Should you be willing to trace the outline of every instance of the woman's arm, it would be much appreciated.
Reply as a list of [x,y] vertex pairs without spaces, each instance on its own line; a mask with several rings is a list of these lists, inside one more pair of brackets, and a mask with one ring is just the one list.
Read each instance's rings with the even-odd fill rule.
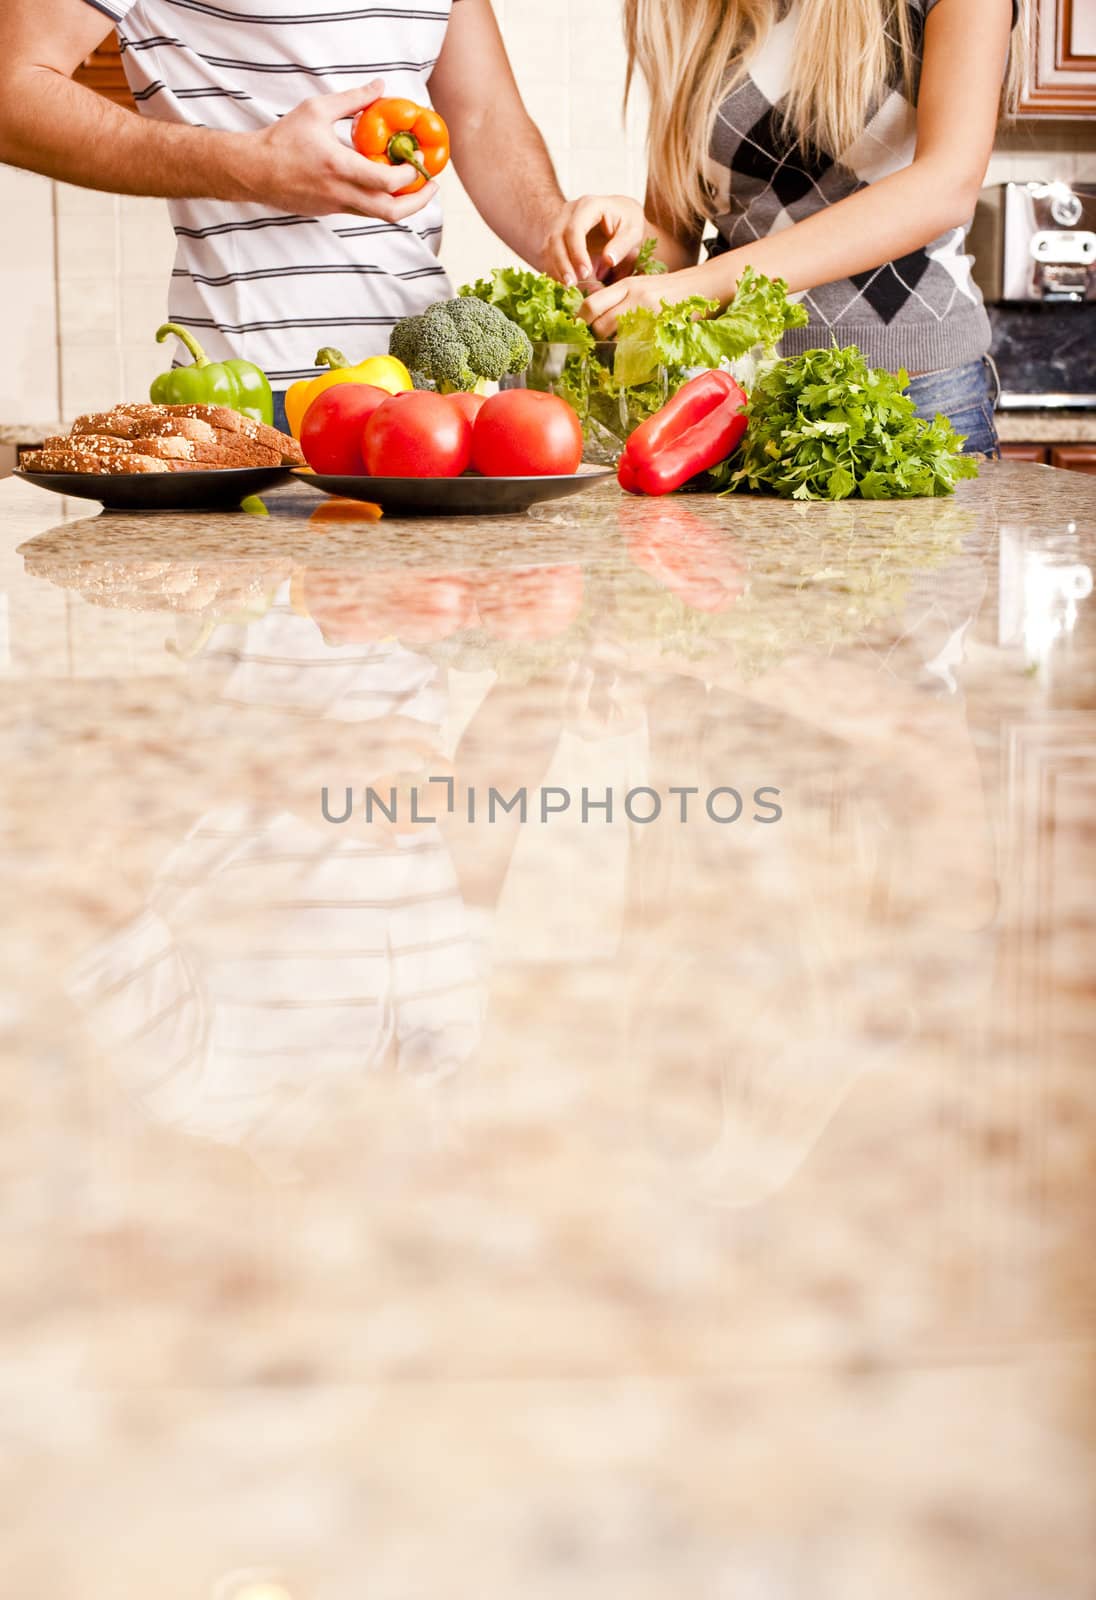
[[784,230],[666,278],[624,280],[589,297],[582,312],[600,338],[611,337],[620,313],[639,304],[657,307],[660,300],[702,295],[729,304],[745,266],[787,281],[791,291],[801,291],[867,271],[908,254],[971,217],[992,151],[1011,25],[1011,0],[940,0],[927,19],[917,118],[917,143],[912,164]]

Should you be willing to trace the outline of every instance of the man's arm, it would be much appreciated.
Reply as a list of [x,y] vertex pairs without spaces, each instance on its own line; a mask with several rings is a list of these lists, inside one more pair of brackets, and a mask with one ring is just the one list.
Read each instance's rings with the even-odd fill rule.
[[521,99],[490,0],[455,0],[442,52],[430,81],[432,100],[450,128],[454,166],[480,215],[499,236],[529,263],[566,281],[590,278],[633,255],[645,237],[642,206],[625,196],[607,196],[566,202],[544,141]]
[[37,0],[5,0],[0,9],[0,160],[72,184],[122,193],[260,203],[294,214],[358,213],[398,222],[422,208],[436,192],[432,185],[399,200],[392,193],[407,182],[406,172],[366,160],[336,138],[335,126],[384,92],[381,82],[307,100],[273,125],[251,133],[237,133],[166,123],[125,110],[71,80],[73,72],[103,38],[104,16],[83,0],[52,0],[46,26]]

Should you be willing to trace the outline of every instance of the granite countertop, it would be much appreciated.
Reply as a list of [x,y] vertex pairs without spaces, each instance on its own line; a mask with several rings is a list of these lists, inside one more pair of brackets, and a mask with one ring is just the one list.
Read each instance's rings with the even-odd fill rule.
[[1066,444],[1096,443],[1096,411],[1047,409],[998,411],[995,418],[1000,440],[1011,442]]
[[58,422],[31,422],[0,423],[0,445],[17,446],[39,446],[45,438],[55,435],[65,434],[69,431],[68,425]]
[[[632,501],[611,486],[503,520],[347,521],[296,485],[269,496],[266,515],[102,516],[13,480],[0,484],[0,731],[7,978],[0,996],[6,1228],[0,1246],[5,1594],[64,1600],[415,1600],[455,1592],[482,1600],[677,1600],[681,1594],[790,1600],[1089,1600],[1096,1437],[1092,971],[1096,965],[1096,483],[1043,467],[990,463],[950,501],[800,507],[747,497]],[[393,815],[365,814],[371,784]]]

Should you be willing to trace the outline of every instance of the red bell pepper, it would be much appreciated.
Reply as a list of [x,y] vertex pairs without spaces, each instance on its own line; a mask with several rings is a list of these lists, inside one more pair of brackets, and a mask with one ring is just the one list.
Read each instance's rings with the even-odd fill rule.
[[739,444],[747,427],[746,394],[728,372],[711,369],[690,380],[656,413],[641,424],[629,438],[617,472],[621,488],[633,494],[660,495],[678,489],[691,478],[725,460]]

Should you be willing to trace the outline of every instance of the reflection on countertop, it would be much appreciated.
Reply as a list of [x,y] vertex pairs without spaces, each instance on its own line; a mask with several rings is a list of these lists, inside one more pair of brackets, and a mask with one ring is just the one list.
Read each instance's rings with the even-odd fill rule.
[[457,1588],[487,1599],[698,1594],[808,1600],[1088,1598],[1096,1447],[1093,1012],[1096,760],[1096,484],[1042,468],[990,463],[950,501],[800,507],[749,497],[634,501],[610,487],[512,519],[398,522],[279,489],[260,515],[94,516],[16,483],[0,484],[3,854],[10,976],[0,1001],[9,1227],[0,1248],[0,1367],[19,1404],[0,1590],[64,1600],[207,1597],[236,1569],[270,1570],[296,1600],[407,1599]]

